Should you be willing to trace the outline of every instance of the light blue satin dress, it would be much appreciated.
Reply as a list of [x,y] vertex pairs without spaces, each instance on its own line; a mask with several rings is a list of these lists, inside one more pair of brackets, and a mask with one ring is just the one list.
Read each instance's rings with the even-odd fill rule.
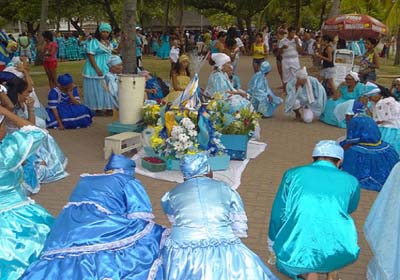
[[33,155],[35,151],[41,143],[42,139],[46,137],[44,131],[32,126],[27,126],[5,137],[0,144],[0,235],[0,279],[5,280],[10,280],[19,279],[31,262],[38,258],[54,220],[52,216],[43,208],[27,197],[21,186],[23,174],[22,164],[29,156]]
[[345,172],[340,171],[334,164],[328,161],[320,160],[311,164],[291,169],[285,173],[273,204],[269,228],[269,239],[274,242],[273,247],[276,257],[276,265],[279,270],[291,277],[307,273],[325,273],[339,269],[357,260],[359,252],[359,247],[357,243],[357,231],[353,220],[350,215],[358,206],[360,191],[357,179]]
[[162,207],[172,224],[172,230],[163,250],[164,275],[166,280],[186,280],[191,279],[206,280],[227,280],[236,279],[247,280],[277,279],[263,263],[259,257],[250,250],[241,242],[240,237],[247,237],[247,219],[241,199],[238,193],[222,182],[205,177],[195,177],[182,183],[164,195],[161,200]]
[[[28,158],[27,162],[24,166],[24,175],[25,179],[22,185],[27,190],[32,193],[38,193],[41,187],[39,183],[48,183],[60,180],[70,175],[66,171],[68,160],[56,141],[51,135],[47,133],[40,145],[36,150],[34,154]],[[19,109],[15,112],[20,118],[28,119],[29,117],[26,110]],[[19,129],[11,124],[8,127],[8,133],[13,133]],[[41,128],[45,128],[46,126],[42,127],[38,121],[40,118],[36,117],[36,121],[35,125]]]
[[320,118],[321,121],[330,125],[336,126],[342,128],[346,128],[346,123],[344,120],[340,122],[337,119],[334,113],[335,108],[345,102],[352,99],[357,100],[361,97],[365,90],[365,85],[360,82],[358,82],[352,92],[349,92],[347,86],[343,86],[338,89],[341,93],[341,97],[336,100],[330,98],[327,100],[325,108]]
[[295,84],[297,80],[296,78],[289,81],[286,87],[287,89],[287,96],[285,102],[285,113],[288,114],[293,111],[293,108],[297,99],[300,103],[301,107],[306,107],[310,109],[316,117],[320,116],[324,110],[327,100],[326,92],[322,85],[316,78],[310,76],[307,78],[311,81],[312,92],[315,102],[310,103],[307,96],[307,92],[305,87],[299,87],[296,92]]
[[400,221],[400,190],[399,186],[400,178],[400,162],[394,166],[381,191],[377,197],[366,219],[364,226],[365,235],[374,256],[369,263],[367,271],[367,278],[370,280],[395,280],[400,279],[400,250],[398,249],[400,245],[399,235]]
[[[253,75],[248,85],[248,92],[251,96],[251,103],[257,112],[261,113],[265,117],[271,117],[278,106],[282,103],[282,99],[274,94],[270,87],[268,82],[265,76],[266,72],[262,65],[260,71]],[[269,97],[271,97],[272,101],[269,100]]]
[[132,176],[115,171],[116,173],[92,175],[86,174],[82,175],[68,202],[54,223],[40,258],[29,267],[21,279],[31,280],[44,279],[86,280],[91,279],[132,279],[136,280],[149,279],[162,279],[162,271],[160,255],[160,250],[168,232],[162,227],[153,222],[152,206],[148,196],[141,183]]
[[232,113],[240,110],[246,108],[253,108],[249,100],[239,95],[235,94],[229,94],[228,91],[236,91],[231,82],[227,74],[216,70],[209,77],[207,86],[205,91],[207,95],[212,98],[218,93],[222,95],[222,97],[230,106],[230,112]]

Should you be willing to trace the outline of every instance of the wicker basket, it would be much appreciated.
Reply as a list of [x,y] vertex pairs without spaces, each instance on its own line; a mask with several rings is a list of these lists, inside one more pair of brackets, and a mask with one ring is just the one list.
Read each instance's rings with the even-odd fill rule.
[[159,160],[162,160],[162,163],[153,163],[149,161],[146,160],[146,156],[144,159],[143,157],[141,163],[144,168],[152,172],[160,172],[166,170],[167,164],[166,166],[166,162],[161,159]]

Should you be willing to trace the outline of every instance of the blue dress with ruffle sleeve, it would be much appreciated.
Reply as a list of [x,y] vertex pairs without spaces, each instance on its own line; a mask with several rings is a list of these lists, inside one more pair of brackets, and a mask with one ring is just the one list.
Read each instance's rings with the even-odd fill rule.
[[242,201],[238,193],[222,182],[205,177],[200,177],[187,180],[165,194],[161,201],[162,207],[172,224],[171,236],[167,239],[162,253],[164,268],[164,278],[178,280],[196,279],[219,280],[238,279],[247,280],[277,279],[263,263],[261,259],[241,242],[240,237],[247,237],[247,220]]
[[162,247],[168,231],[153,222],[152,206],[145,190],[139,181],[132,176],[116,171],[114,173],[93,175],[86,174],[82,175],[69,200],[56,220],[47,240],[41,257],[29,267],[21,279],[63,279],[67,280],[106,279],[162,279],[162,271],[160,255],[160,248]]

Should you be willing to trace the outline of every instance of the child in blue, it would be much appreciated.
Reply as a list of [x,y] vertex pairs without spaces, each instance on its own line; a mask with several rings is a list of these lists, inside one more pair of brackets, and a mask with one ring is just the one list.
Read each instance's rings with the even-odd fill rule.
[[61,130],[88,127],[92,122],[92,113],[90,109],[84,105],[80,103],[80,98],[77,87],[73,84],[73,80],[71,74],[64,74],[59,76],[57,80],[58,86],[50,90],[48,97],[48,105],[46,109],[49,117],[46,121],[47,123],[47,128],[57,128]]

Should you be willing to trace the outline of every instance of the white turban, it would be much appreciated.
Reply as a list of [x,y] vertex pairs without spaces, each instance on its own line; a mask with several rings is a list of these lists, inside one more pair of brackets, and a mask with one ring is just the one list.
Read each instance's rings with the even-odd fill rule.
[[303,67],[303,68],[297,71],[296,74],[296,78],[301,79],[306,79],[308,78],[308,74],[306,68],[307,67]]
[[211,57],[214,62],[215,62],[215,66],[221,69],[223,65],[231,61],[230,57],[227,55],[223,53],[213,53]]
[[350,75],[356,82],[360,81],[358,73],[353,71],[351,71],[347,74]]
[[321,140],[315,145],[312,156],[315,157],[329,157],[336,158],[342,160],[343,160],[344,152],[343,148],[333,140]]

